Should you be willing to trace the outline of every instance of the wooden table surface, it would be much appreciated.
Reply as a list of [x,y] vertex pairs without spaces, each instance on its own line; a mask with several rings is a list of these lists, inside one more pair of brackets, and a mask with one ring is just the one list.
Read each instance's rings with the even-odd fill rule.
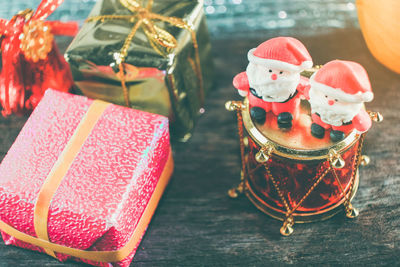
[[[232,78],[237,73],[244,70],[247,64],[246,54],[248,50],[276,34],[260,35],[260,39],[220,40],[213,42],[217,79],[215,89],[208,97],[205,115],[200,119],[193,137],[188,143],[174,146],[176,170],[133,261],[134,266],[260,266],[293,264],[300,265],[381,265],[400,265],[400,161],[399,157],[400,143],[400,75],[391,72],[376,61],[368,51],[360,32],[355,30],[343,30],[320,36],[297,36],[308,48],[316,64],[322,64],[334,59],[352,60],[361,63],[368,71],[375,94],[375,100],[367,105],[368,109],[381,112],[386,117],[382,124],[374,124],[366,138],[364,153],[371,157],[371,164],[360,169],[360,187],[353,203],[360,211],[360,216],[352,221],[341,214],[323,222],[295,225],[295,234],[284,238],[278,233],[281,223],[260,212],[244,197],[233,200],[227,196],[227,189],[238,183],[240,167],[239,148],[234,113],[225,111],[224,104],[227,100],[241,99],[231,85]],[[61,263],[45,255],[6,245],[0,243],[0,266],[81,266],[73,262]],[[13,116],[6,119],[0,117],[0,160],[4,157],[27,118]]]

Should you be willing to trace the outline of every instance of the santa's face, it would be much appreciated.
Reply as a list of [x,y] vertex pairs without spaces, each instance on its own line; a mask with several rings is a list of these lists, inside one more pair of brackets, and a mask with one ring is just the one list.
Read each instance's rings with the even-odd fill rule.
[[362,107],[363,103],[352,103],[337,99],[328,95],[324,92],[318,89],[318,85],[312,85],[309,94],[309,101],[311,108],[312,113],[318,113],[322,121],[328,124],[335,126],[340,126],[344,123],[350,122],[360,111]]
[[291,72],[284,70],[269,68],[266,66],[257,64],[250,62],[247,67],[246,72],[248,79],[250,87],[254,89],[257,93],[264,101],[271,102],[281,102],[285,101],[296,92],[297,85],[299,84],[300,78],[300,73],[296,72]]

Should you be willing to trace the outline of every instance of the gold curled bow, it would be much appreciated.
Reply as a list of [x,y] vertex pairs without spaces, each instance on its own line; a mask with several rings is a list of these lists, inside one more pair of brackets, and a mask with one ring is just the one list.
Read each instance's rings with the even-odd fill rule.
[[176,47],[178,43],[175,37],[165,30],[154,24],[156,20],[166,22],[176,27],[187,30],[190,32],[193,45],[195,52],[195,62],[194,66],[200,89],[200,100],[203,106],[204,102],[204,88],[201,70],[200,61],[199,50],[195,31],[190,24],[182,19],[175,17],[169,17],[158,14],[151,11],[153,4],[153,0],[148,0],[146,8],[144,7],[135,0],[118,0],[122,5],[132,12],[132,15],[104,15],[89,17],[85,22],[99,21],[103,22],[107,20],[126,20],[130,22],[136,22],[131,31],[128,35],[119,53],[115,53],[114,57],[119,68],[119,76],[123,90],[124,98],[126,106],[130,107],[130,103],[129,99],[128,90],[126,86],[125,70],[123,64],[128,54],[128,49],[137,31],[141,27],[146,35],[150,44],[156,52],[164,56],[164,54],[157,46],[157,44],[167,48],[168,51]]
[[52,49],[54,37],[51,31],[49,26],[44,21],[39,19],[33,18],[35,12],[31,9],[26,9],[19,12],[13,16],[10,22],[14,23],[18,17],[24,18],[25,22],[22,29],[22,33],[18,37],[20,40],[20,48],[24,55],[26,59],[36,63],[40,60],[45,60]]

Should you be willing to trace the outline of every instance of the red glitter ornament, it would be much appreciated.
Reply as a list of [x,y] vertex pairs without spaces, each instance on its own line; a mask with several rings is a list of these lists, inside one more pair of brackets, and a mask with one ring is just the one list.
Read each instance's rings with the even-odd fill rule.
[[3,116],[7,116],[13,113],[20,114],[33,110],[41,99],[44,93],[48,88],[52,88],[61,91],[67,92],[73,84],[71,72],[68,65],[59,51],[54,41],[54,34],[59,34],[72,36],[76,34],[78,29],[77,23],[73,22],[65,23],[59,22],[43,21],[64,1],[60,0],[43,0],[35,12],[31,10],[27,10],[20,12],[10,20],[0,19],[0,37],[1,53],[0,86],[0,98],[1,112]]

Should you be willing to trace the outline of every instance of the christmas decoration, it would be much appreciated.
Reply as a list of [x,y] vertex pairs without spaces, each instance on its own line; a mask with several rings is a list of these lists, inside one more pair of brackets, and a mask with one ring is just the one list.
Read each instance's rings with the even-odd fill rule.
[[[240,181],[238,186],[228,191],[229,195],[234,198],[244,193],[258,209],[275,218],[284,221],[279,233],[286,236],[293,233],[295,223],[304,223],[327,219],[343,210],[348,218],[355,218],[359,212],[351,203],[358,187],[359,180],[358,167],[369,163],[369,158],[361,153],[366,131],[371,127],[371,120],[379,122],[384,118],[377,112],[368,112],[363,109],[362,102],[372,100],[373,96],[366,71],[357,63],[346,61],[331,61],[318,70],[314,68],[301,73],[308,76],[312,75],[310,79],[311,87],[304,85],[302,95],[309,99],[310,103],[303,99],[298,107],[297,119],[290,129],[282,130],[276,116],[266,116],[264,123],[260,124],[252,113],[251,94],[243,101],[230,101],[226,103],[226,109],[237,112],[241,159],[242,161]],[[342,124],[349,119],[353,124],[346,129],[346,135],[342,138],[337,132],[332,139],[327,135],[316,139],[311,132],[317,121],[313,120],[317,117],[331,124],[329,126],[336,130],[344,130]],[[335,105],[331,112],[326,110]],[[316,115],[317,111],[321,112],[320,117]],[[352,114],[348,114],[350,109]]]
[[97,100],[93,101],[81,96],[72,95],[51,90],[47,90],[42,100],[34,111],[1,164],[0,169],[0,227],[4,243],[46,253],[62,261],[70,259],[98,266],[129,266],[137,248],[172,173],[173,165],[171,150],[169,142],[168,119],[159,115],[122,107]]
[[311,127],[311,133],[318,138],[323,138],[326,129],[332,128],[330,135],[333,142],[343,140],[346,135],[354,129],[361,133],[366,132],[371,126],[371,121],[370,117],[363,107],[363,103],[372,101],[373,95],[367,73],[362,66],[357,63],[349,61],[334,60],[326,64],[313,75],[310,80],[311,87],[309,93],[309,100],[311,107],[313,123]]
[[77,86],[87,96],[164,115],[169,117],[172,125],[171,130],[174,137],[186,141],[191,135],[197,116],[204,112],[204,98],[211,85],[211,78],[213,74],[210,45],[202,4],[196,1],[147,1],[144,5],[141,1],[127,0],[112,1],[108,0],[102,0],[97,3],[79,33],[66,52],[66,57],[71,65]]
[[53,34],[71,35],[75,35],[78,29],[77,23],[68,23],[44,21],[63,1],[61,0],[43,0],[35,12],[29,9],[18,13],[9,21],[0,18],[1,67],[0,78],[0,102],[3,116],[7,116],[13,113],[19,114],[34,109],[43,95],[46,89],[51,87],[64,92],[68,91],[73,84],[72,76],[68,65],[60,53],[54,41]]
[[398,33],[400,25],[397,14],[400,12],[400,2],[396,0],[387,0],[383,2],[378,1],[356,0],[358,19],[361,30],[369,50],[376,59],[389,69],[400,74],[400,37]]
[[301,42],[294,38],[288,37],[278,37],[266,41],[248,52],[248,57],[249,63],[245,72],[238,74],[233,81],[233,85],[238,89],[240,96],[247,96],[249,100],[251,116],[259,123],[264,123],[266,116],[266,112],[272,111],[274,115],[278,116],[278,127],[287,129],[292,127],[292,120],[297,118],[301,94],[307,86],[306,80],[301,81],[300,72],[312,66],[312,60],[307,50]]

